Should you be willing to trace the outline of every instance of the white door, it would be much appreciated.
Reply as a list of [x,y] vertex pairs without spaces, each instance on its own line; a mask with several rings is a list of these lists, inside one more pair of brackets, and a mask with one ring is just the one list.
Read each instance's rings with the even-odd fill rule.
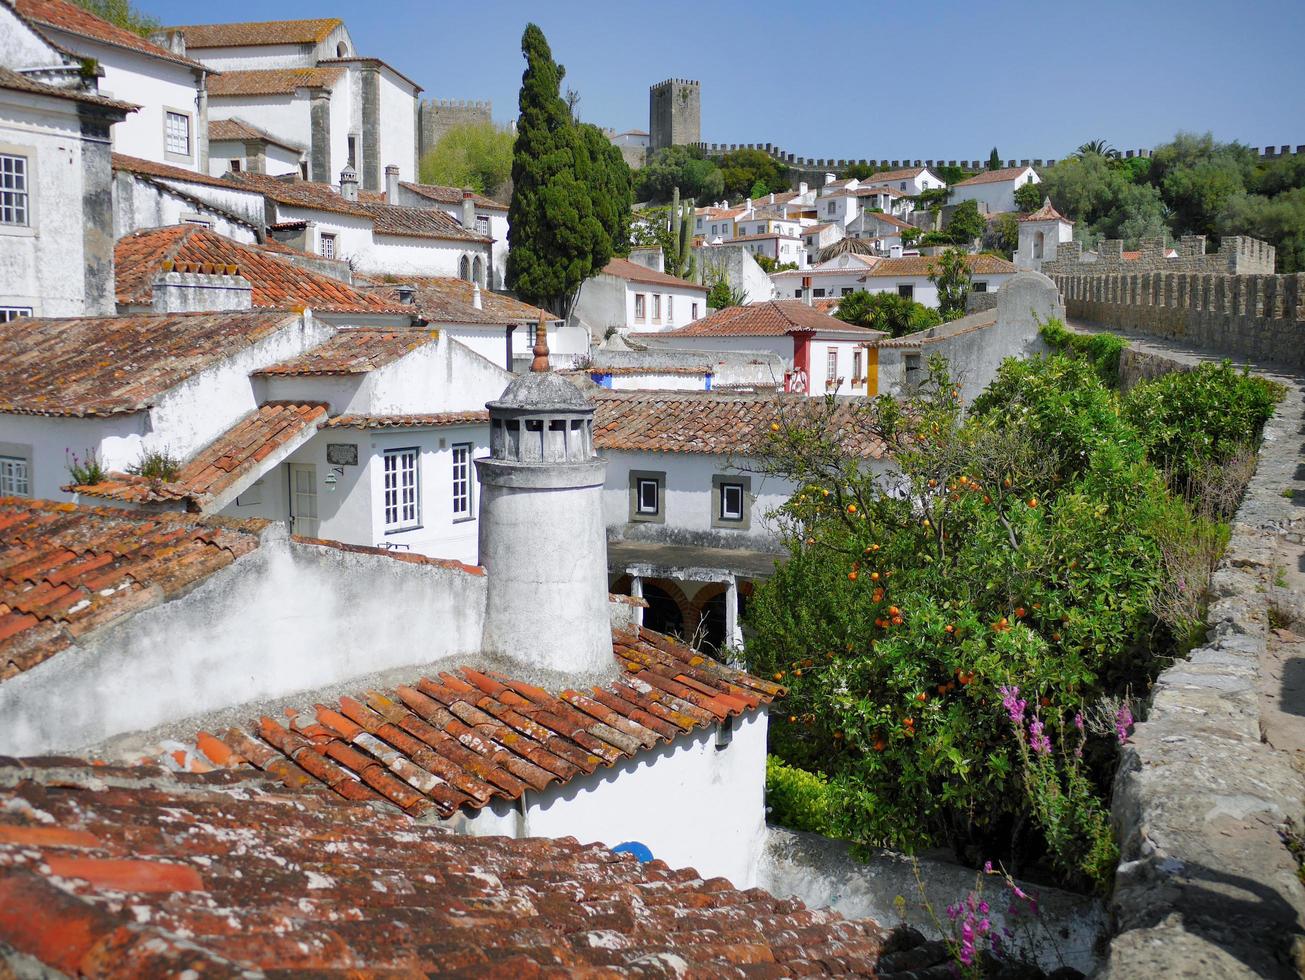
[[318,506],[315,470],[315,465],[289,463],[290,487],[290,533],[310,537],[317,537],[319,530]]

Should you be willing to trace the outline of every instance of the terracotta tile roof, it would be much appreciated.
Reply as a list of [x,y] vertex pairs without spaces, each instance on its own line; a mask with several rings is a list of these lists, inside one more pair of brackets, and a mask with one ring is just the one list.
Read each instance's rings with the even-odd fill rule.
[[392,299],[356,289],[339,280],[269,254],[260,247],[244,245],[197,225],[177,225],[135,232],[118,240],[115,246],[116,301],[122,305],[148,305],[152,300],[154,278],[171,268],[180,271],[202,267],[234,268],[252,285],[252,303],[254,307],[285,310],[306,308],[327,312],[412,315],[413,309]]
[[612,258],[603,270],[603,274],[634,282],[707,292],[706,287],[647,267],[623,258]]
[[486,570],[482,567],[468,564],[452,559],[437,558],[414,552],[394,550],[382,547],[352,544],[326,539],[314,538],[301,535],[291,535],[291,540],[299,544],[358,554],[372,555],[410,564],[430,565],[458,571],[475,576],[484,576]]
[[420,329],[400,329],[351,328],[340,330],[326,342],[293,358],[259,370],[254,374],[265,376],[341,375],[365,374],[390,364],[416,349],[438,340],[439,332]]
[[292,449],[315,433],[319,421],[326,415],[327,405],[319,403],[268,402],[244,417],[230,429],[183,464],[174,480],[166,482],[122,473],[112,473],[110,478],[94,485],[68,486],[65,490],[87,496],[137,503],[185,501],[201,509],[217,496],[258,471],[266,459],[279,449]]
[[464,229],[454,217],[438,209],[386,205],[375,200],[346,201],[332,184],[241,172],[227,175],[222,180],[229,186],[234,185],[261,192],[268,198],[287,206],[346,214],[370,219],[375,233],[451,240],[462,240],[489,243],[492,239]]
[[1032,168],[1025,166],[1024,167],[1004,168],[984,171],[964,180],[960,181],[952,186],[959,187],[1001,182],[1007,182],[1015,180]]
[[1075,223],[1058,212],[1052,204],[1049,197],[1045,197],[1043,205],[1037,210],[1019,217],[1018,221],[1040,221],[1057,220],[1071,224]]
[[[603,392],[592,397],[595,406],[594,445],[598,449],[643,452],[668,452],[721,455],[758,453],[765,446],[772,422],[813,410],[812,400],[804,396],[731,397],[704,393],[674,392]],[[865,420],[852,401],[840,401],[835,419],[840,441],[849,452],[866,459],[881,459],[886,450],[884,444],[871,434]],[[875,337],[887,336],[880,332],[873,332]]]
[[881,181],[913,179],[925,172],[929,168],[921,167],[912,167],[878,172],[860,180],[860,186],[865,187],[873,183]]
[[210,120],[208,124],[208,133],[210,142],[260,140],[295,151],[304,151],[306,147],[272,135],[240,118],[234,117],[227,119]]
[[422,414],[388,415],[363,415],[357,414],[336,416],[321,423],[319,428],[347,428],[370,429],[405,428],[423,428],[486,423],[489,419],[488,411],[465,411]]
[[44,84],[16,71],[0,66],[0,89],[4,89],[83,103],[116,110],[125,113],[136,111],[141,107],[132,103],[115,100],[77,88]]
[[800,240],[800,236],[798,236],[775,232],[776,233],[767,233],[743,235],[735,236],[731,241],[735,242],[771,239]]
[[500,978],[874,976],[888,937],[872,920],[854,921],[755,889],[739,891],[723,878],[710,879],[573,839],[478,837],[414,823],[401,815],[311,792],[290,792],[251,772],[170,773],[155,767],[90,766],[75,759],[4,760],[0,776],[0,945],[24,957],[23,976],[38,962],[63,976],[302,976]]
[[890,214],[882,212],[863,212],[862,218],[866,221],[874,220],[898,229],[903,229],[911,227],[910,223]]
[[897,198],[909,196],[908,194],[896,188],[890,187],[860,187],[854,191],[848,196],[863,197],[874,197],[883,195]]
[[307,68],[262,69],[228,71],[209,79],[207,87],[209,98],[233,97],[257,95],[289,95],[301,88],[332,88],[346,73],[345,68],[335,67],[325,68],[313,67]]
[[[933,272],[939,260],[939,256],[906,256],[908,257],[882,259],[866,273],[866,278],[928,276]],[[1012,263],[1000,257],[982,254],[964,256],[965,264],[973,275],[1014,274],[1020,270]]]
[[233,727],[215,737],[202,731],[197,737],[199,749],[216,765],[227,765],[235,755],[296,787],[316,781],[353,800],[388,800],[415,817],[431,812],[447,818],[461,809],[478,810],[496,798],[511,800],[645,753],[684,734],[767,705],[785,689],[717,662],[659,634],[640,628],[638,632],[613,631],[613,655],[626,673],[605,687],[551,693],[493,670],[461,669],[419,679],[390,691],[370,691],[292,715],[285,725],[265,716],[249,733]]
[[558,319],[550,312],[522,302],[511,296],[481,289],[481,306],[478,310],[473,304],[474,284],[465,280],[448,277],[406,277],[395,283],[381,283],[373,277],[366,280],[370,285],[369,290],[392,302],[398,302],[400,287],[407,286],[414,290],[414,303],[406,309],[415,309],[427,320],[434,323],[478,323],[500,325],[511,323],[538,323],[541,315],[550,323]]
[[681,328],[656,334],[662,337],[733,336],[780,336],[799,331],[838,332],[864,334],[867,339],[880,333],[829,317],[814,310],[799,300],[773,300],[720,310]]
[[25,19],[38,25],[148,55],[203,71],[210,75],[210,85],[214,72],[198,62],[176,54],[130,31],[115,25],[66,0],[12,0],[12,7]]
[[231,190],[231,183],[203,172],[191,171],[178,167],[113,152],[112,159],[112,170],[131,173],[143,176],[195,183]]
[[0,498],[0,681],[21,673],[73,644],[89,632],[178,595],[203,578],[260,546],[259,535],[268,522],[207,519],[178,514],[145,515],[136,512],[17,498]]
[[[439,203],[451,205],[460,205],[463,199],[464,189],[455,187],[407,182],[401,182],[402,187],[418,195]],[[477,209],[507,212],[509,206],[472,191],[472,200]]]
[[[816,266],[805,269],[790,270],[774,273],[774,277],[795,277],[827,275],[846,275],[864,271],[882,261],[880,257],[856,252],[845,252],[835,257],[828,259]],[[859,265],[840,264],[845,257]]]
[[283,311],[256,311],[188,314],[136,314],[112,317],[25,318],[0,325],[0,413],[64,416],[102,416],[140,411],[150,406],[159,395],[212,365],[235,354],[296,321],[296,317]]
[[343,21],[337,18],[207,24],[169,27],[164,30],[184,32],[187,49],[321,43],[336,29],[343,26]]

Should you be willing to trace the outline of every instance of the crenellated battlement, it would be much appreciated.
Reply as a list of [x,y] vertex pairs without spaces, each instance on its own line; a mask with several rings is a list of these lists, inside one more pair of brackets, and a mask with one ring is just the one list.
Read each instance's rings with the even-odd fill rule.
[[[1160,238],[1142,239],[1136,252],[1126,253],[1120,240],[1101,240],[1095,252],[1086,252],[1079,242],[1060,242],[1055,260],[1042,262],[1041,271],[1048,275],[1076,275],[1099,276],[1115,273],[1137,273],[1154,271],[1220,273],[1238,275],[1271,274],[1275,271],[1276,249],[1264,242],[1247,236],[1229,236],[1223,239],[1218,251],[1206,253],[1206,236],[1189,235],[1170,245]],[[1170,248],[1177,254],[1168,255]]]

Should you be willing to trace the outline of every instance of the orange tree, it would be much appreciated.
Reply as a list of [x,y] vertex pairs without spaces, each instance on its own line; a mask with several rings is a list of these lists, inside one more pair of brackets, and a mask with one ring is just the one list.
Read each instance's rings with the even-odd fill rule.
[[[756,592],[749,610],[748,666],[789,684],[791,693],[771,721],[771,750],[785,761],[829,776],[837,831],[859,842],[909,848],[948,844],[963,858],[1015,860],[1046,843],[1035,823],[1050,807],[1030,801],[1020,766],[1020,744],[1002,707],[1001,687],[1017,687],[1057,739],[1074,717],[1101,696],[1146,683],[1166,638],[1150,607],[1165,574],[1157,528],[1194,523],[1183,502],[1169,498],[1163,478],[1145,459],[1141,441],[1120,415],[1117,399],[1085,361],[1052,357],[1005,364],[990,389],[964,417],[944,362],[935,359],[918,394],[901,402],[884,396],[866,404],[864,422],[886,442],[892,469],[873,473],[841,452],[831,419],[835,406],[773,425],[764,466],[801,487],[777,515],[791,550],[787,561]],[[1102,804],[1114,750],[1099,737],[1088,742],[1090,792],[1056,802],[1061,820],[1051,861],[1069,882],[1101,884],[1113,860]]]

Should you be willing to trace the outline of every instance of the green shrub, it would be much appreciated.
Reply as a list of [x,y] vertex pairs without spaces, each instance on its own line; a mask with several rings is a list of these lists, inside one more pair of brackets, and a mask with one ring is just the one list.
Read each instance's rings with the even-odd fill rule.
[[857,290],[840,299],[839,307],[834,316],[844,321],[888,333],[893,337],[899,337],[935,326],[943,321],[937,310],[896,294],[884,292],[870,293],[864,290]]
[[1113,845],[1103,816],[1117,753],[1108,736],[1091,736],[1084,747],[1065,740],[1063,724],[1050,729],[1057,760],[1081,746],[1084,767],[1029,763],[1001,707],[1003,688],[1018,687],[1045,721],[1087,713],[1098,700],[1145,688],[1178,644],[1156,607],[1182,569],[1197,569],[1221,540],[1216,526],[1193,515],[1146,457],[1146,445],[1091,362],[1073,357],[1052,356],[1007,362],[964,419],[944,362],[933,360],[919,395],[902,404],[881,396],[864,409],[866,424],[889,444],[899,474],[880,479],[840,452],[832,419],[796,420],[773,434],[764,466],[802,487],[779,512],[788,537],[789,558],[756,592],[749,606],[748,665],[789,685],[790,693],[771,725],[771,750],[787,764],[828,774],[831,830],[858,843],[913,848],[947,844],[968,860],[1043,858],[1072,885],[1107,888]]
[[827,777],[789,765],[773,755],[768,755],[766,765],[766,803],[769,821],[791,829],[811,832],[829,836],[833,834],[830,816],[830,796]]
[[95,449],[87,449],[82,456],[66,451],[66,466],[72,486],[90,486],[101,482],[108,477],[108,472],[102,463]]
[[128,473],[154,480],[159,480],[167,482],[174,481],[178,476],[182,463],[172,455],[166,447],[162,449],[145,451],[138,462],[129,466]]
[[1120,357],[1128,342],[1113,334],[1107,333],[1085,335],[1069,331],[1061,320],[1053,318],[1041,326],[1040,333],[1044,341],[1055,351],[1069,354],[1087,360],[1094,367],[1103,383],[1111,387],[1118,387]]

